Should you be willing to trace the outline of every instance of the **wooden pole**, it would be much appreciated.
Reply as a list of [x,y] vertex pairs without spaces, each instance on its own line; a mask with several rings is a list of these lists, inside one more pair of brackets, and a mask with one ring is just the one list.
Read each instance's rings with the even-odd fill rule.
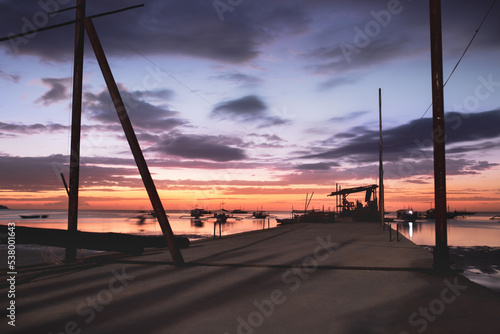
[[[79,183],[80,147],[81,119],[82,101],[83,64],[84,54],[84,32],[83,19],[85,16],[85,0],[77,0],[76,13],[75,36],[74,64],[73,85],[72,114],[71,137],[70,167],[69,186],[68,223],[68,231],[72,232],[77,231],[78,211]],[[74,262],[76,259],[76,253],[77,249],[74,247],[67,247],[65,253],[65,262]]]
[[101,44],[94,27],[92,20],[86,17],[85,22],[85,28],[87,32],[107,86],[114,104],[127,139],[141,176],[164,236],[167,242],[169,251],[176,266],[180,266],[184,264],[184,260],[180,251],[175,243],[175,238],[159,196],[145,160],[122,99],[108,63]]
[[380,87],[379,89],[379,146],[379,206],[380,214],[381,226],[384,227],[384,215],[385,207],[384,199],[383,166],[383,146],[382,123],[382,92]]
[[314,192],[312,192],[311,197],[310,197],[308,202],[306,206],[306,213],[309,206],[311,201],[314,194]]
[[63,184],[68,195],[69,197],[69,189],[67,184],[63,173],[61,171],[60,175],[63,182]]
[[441,13],[441,0],[430,0],[430,29],[431,51],[432,82],[433,106],[433,134],[434,156],[434,176],[435,198],[435,216],[436,242],[434,252],[434,268],[441,271],[445,271],[450,268],[449,253],[447,241],[446,176],[445,145],[444,110],[443,73],[442,40]]
[[304,215],[307,211],[307,206],[308,198],[308,194],[307,192],[306,197],[304,208]]

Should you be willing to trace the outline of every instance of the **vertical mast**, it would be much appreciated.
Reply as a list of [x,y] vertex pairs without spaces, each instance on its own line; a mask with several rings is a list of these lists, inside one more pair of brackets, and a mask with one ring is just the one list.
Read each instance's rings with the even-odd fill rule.
[[[85,0],[77,0],[76,12],[75,37],[74,62],[73,85],[72,115],[71,138],[70,166],[69,187],[68,225],[68,231],[77,231],[78,211],[79,175],[80,153],[80,137],[81,127],[82,93],[83,67],[84,45],[84,26],[83,20],[85,16]],[[65,258],[66,262],[73,262],[76,258],[76,248],[72,247],[66,248]]]
[[444,117],[443,67],[442,48],[441,6],[441,0],[430,0],[430,28],[431,50],[432,83],[433,105],[433,134],[434,156],[434,177],[435,199],[435,215],[436,243],[434,251],[434,267],[438,270],[448,270],[450,265],[447,238],[446,190],[445,138]]
[[381,225],[384,226],[384,210],[385,212],[384,204],[385,206],[384,199],[384,194],[383,171],[383,146],[382,123],[382,97],[381,88],[379,88],[379,146],[379,203],[380,217]]

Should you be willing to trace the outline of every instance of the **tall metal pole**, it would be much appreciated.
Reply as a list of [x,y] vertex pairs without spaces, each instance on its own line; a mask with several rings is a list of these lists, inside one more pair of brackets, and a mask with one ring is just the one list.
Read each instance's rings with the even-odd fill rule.
[[85,21],[85,28],[87,32],[107,86],[117,112],[125,134],[135,160],[155,213],[165,238],[174,263],[178,266],[183,265],[184,261],[181,253],[175,242],[175,238],[151,175],[131,123],[126,110],[125,105],[122,99],[105,55],[91,19],[87,18]]
[[[81,127],[82,93],[83,68],[84,48],[84,29],[83,20],[85,16],[85,0],[77,0],[76,13],[75,36],[74,63],[73,86],[72,113],[71,140],[70,165],[69,188],[68,223],[68,231],[77,231],[78,211],[79,173],[80,157],[80,137]],[[76,248],[72,247],[67,247],[65,254],[65,262],[74,262],[76,259]]]
[[383,169],[383,146],[382,123],[382,92],[380,87],[379,89],[379,146],[379,204],[380,216],[381,226],[385,227],[384,226],[384,213],[385,209],[384,196]]
[[432,83],[433,105],[433,132],[434,154],[434,176],[435,198],[435,218],[436,242],[434,252],[434,268],[438,270],[446,270],[450,268],[449,252],[447,240],[447,219],[446,196],[446,176],[444,110],[443,73],[442,42],[441,11],[441,0],[430,0],[430,28],[431,50]]

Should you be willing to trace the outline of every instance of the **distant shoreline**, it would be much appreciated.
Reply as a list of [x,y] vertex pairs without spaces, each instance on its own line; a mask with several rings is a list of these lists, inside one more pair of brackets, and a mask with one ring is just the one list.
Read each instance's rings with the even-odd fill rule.
[[[80,208],[78,212],[105,211],[114,211],[131,212],[150,211],[154,210],[151,208],[123,209],[119,208],[117,209],[98,209]],[[56,211],[60,212],[63,211],[67,211],[67,208],[56,208],[52,209],[46,208],[10,208],[6,206],[0,205],[0,209],[5,209],[15,211]],[[494,215],[500,214],[500,207],[498,210],[490,211],[477,211],[471,210],[475,213],[469,217],[472,217],[475,215],[489,214]],[[182,213],[190,212],[193,208],[181,209],[173,209],[165,208],[165,212]],[[271,212],[291,212],[292,209],[279,210],[275,209],[265,209],[262,211]],[[386,217],[396,215],[396,210],[390,211],[386,210]],[[244,211],[250,213],[254,211],[259,211],[256,209],[248,209]],[[209,211],[214,211],[218,209],[217,207],[212,209],[208,208]],[[322,211],[322,208],[313,208],[318,211]],[[419,212],[423,212],[426,210],[414,210]],[[227,210],[232,211],[232,209],[224,208]],[[324,211],[328,211],[326,207]],[[335,211],[331,209],[330,211]]]

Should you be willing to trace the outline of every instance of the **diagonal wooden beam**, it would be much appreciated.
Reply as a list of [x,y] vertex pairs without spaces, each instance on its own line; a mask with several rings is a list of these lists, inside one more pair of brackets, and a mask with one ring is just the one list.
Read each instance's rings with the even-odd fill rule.
[[175,238],[149,170],[128,115],[123,101],[113,76],[103,49],[92,21],[89,17],[84,20],[85,27],[98,62],[124,131],[144,184],[164,236],[167,242],[169,251],[176,266],[180,266],[185,264],[181,253],[175,242]]

